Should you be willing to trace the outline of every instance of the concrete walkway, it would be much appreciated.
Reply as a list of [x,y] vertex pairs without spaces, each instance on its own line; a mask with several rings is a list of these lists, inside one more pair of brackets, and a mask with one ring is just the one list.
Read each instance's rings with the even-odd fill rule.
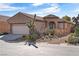
[[79,46],[68,46],[63,44],[62,46],[62,44],[60,45],[53,44],[43,43],[37,43],[38,48],[36,48],[32,46],[30,46],[24,45],[24,42],[13,43],[9,43],[2,40],[0,40],[0,55],[3,56],[79,56]]

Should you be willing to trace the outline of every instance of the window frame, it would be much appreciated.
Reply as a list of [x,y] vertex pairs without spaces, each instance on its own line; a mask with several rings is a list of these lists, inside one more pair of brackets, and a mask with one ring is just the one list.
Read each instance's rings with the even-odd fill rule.
[[49,22],[49,29],[55,29],[56,28],[56,24],[53,22]]
[[[65,23],[63,22],[58,22],[58,29],[64,29],[65,27]],[[61,25],[59,24],[62,24],[62,27],[60,27]]]

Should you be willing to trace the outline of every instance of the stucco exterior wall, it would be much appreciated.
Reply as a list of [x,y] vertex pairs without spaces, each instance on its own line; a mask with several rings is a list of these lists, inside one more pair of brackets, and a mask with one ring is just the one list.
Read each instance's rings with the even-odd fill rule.
[[35,28],[38,32],[43,33],[45,30],[45,22],[35,21]]
[[0,21],[0,32],[8,32],[9,34],[10,30],[10,24],[8,22]]
[[[48,18],[44,19],[47,21],[47,29],[49,27],[49,23],[52,22],[54,22],[56,26],[55,31],[56,35],[61,36],[69,34],[71,32],[71,28],[74,26],[70,23],[66,22],[61,22],[60,19],[55,18],[51,19],[52,18]],[[63,23],[64,28],[63,26],[63,28],[59,28],[60,25],[58,24],[59,22]]]
[[8,22],[12,24],[13,23],[18,23],[16,24],[21,23],[25,23],[29,21],[30,20],[32,19],[22,14],[17,14],[15,15],[8,20]]
[[63,36],[69,34],[71,31],[71,27],[72,29],[73,25],[68,23],[64,23],[64,28],[62,29],[56,29],[56,32],[58,36]]

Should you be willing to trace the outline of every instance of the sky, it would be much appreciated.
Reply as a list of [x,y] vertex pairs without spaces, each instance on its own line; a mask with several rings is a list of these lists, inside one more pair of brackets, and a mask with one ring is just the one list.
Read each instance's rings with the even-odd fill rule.
[[43,16],[41,17],[48,15],[48,14],[52,14],[57,16],[62,17],[66,15],[71,16],[69,17],[77,16],[79,12],[79,4],[77,3],[0,3],[0,15],[12,16],[19,12],[21,12],[31,14],[37,14],[39,16]]

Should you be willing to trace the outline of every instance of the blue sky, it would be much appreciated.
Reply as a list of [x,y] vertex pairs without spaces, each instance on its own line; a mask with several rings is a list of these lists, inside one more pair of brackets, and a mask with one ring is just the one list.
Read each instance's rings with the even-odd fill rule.
[[67,15],[71,17],[76,16],[77,16],[77,15],[79,12],[79,4],[77,3],[0,3],[0,14],[3,15],[12,16],[19,12],[22,12],[32,14],[37,14],[39,16],[44,16],[49,14],[53,14],[58,16],[61,17]]

